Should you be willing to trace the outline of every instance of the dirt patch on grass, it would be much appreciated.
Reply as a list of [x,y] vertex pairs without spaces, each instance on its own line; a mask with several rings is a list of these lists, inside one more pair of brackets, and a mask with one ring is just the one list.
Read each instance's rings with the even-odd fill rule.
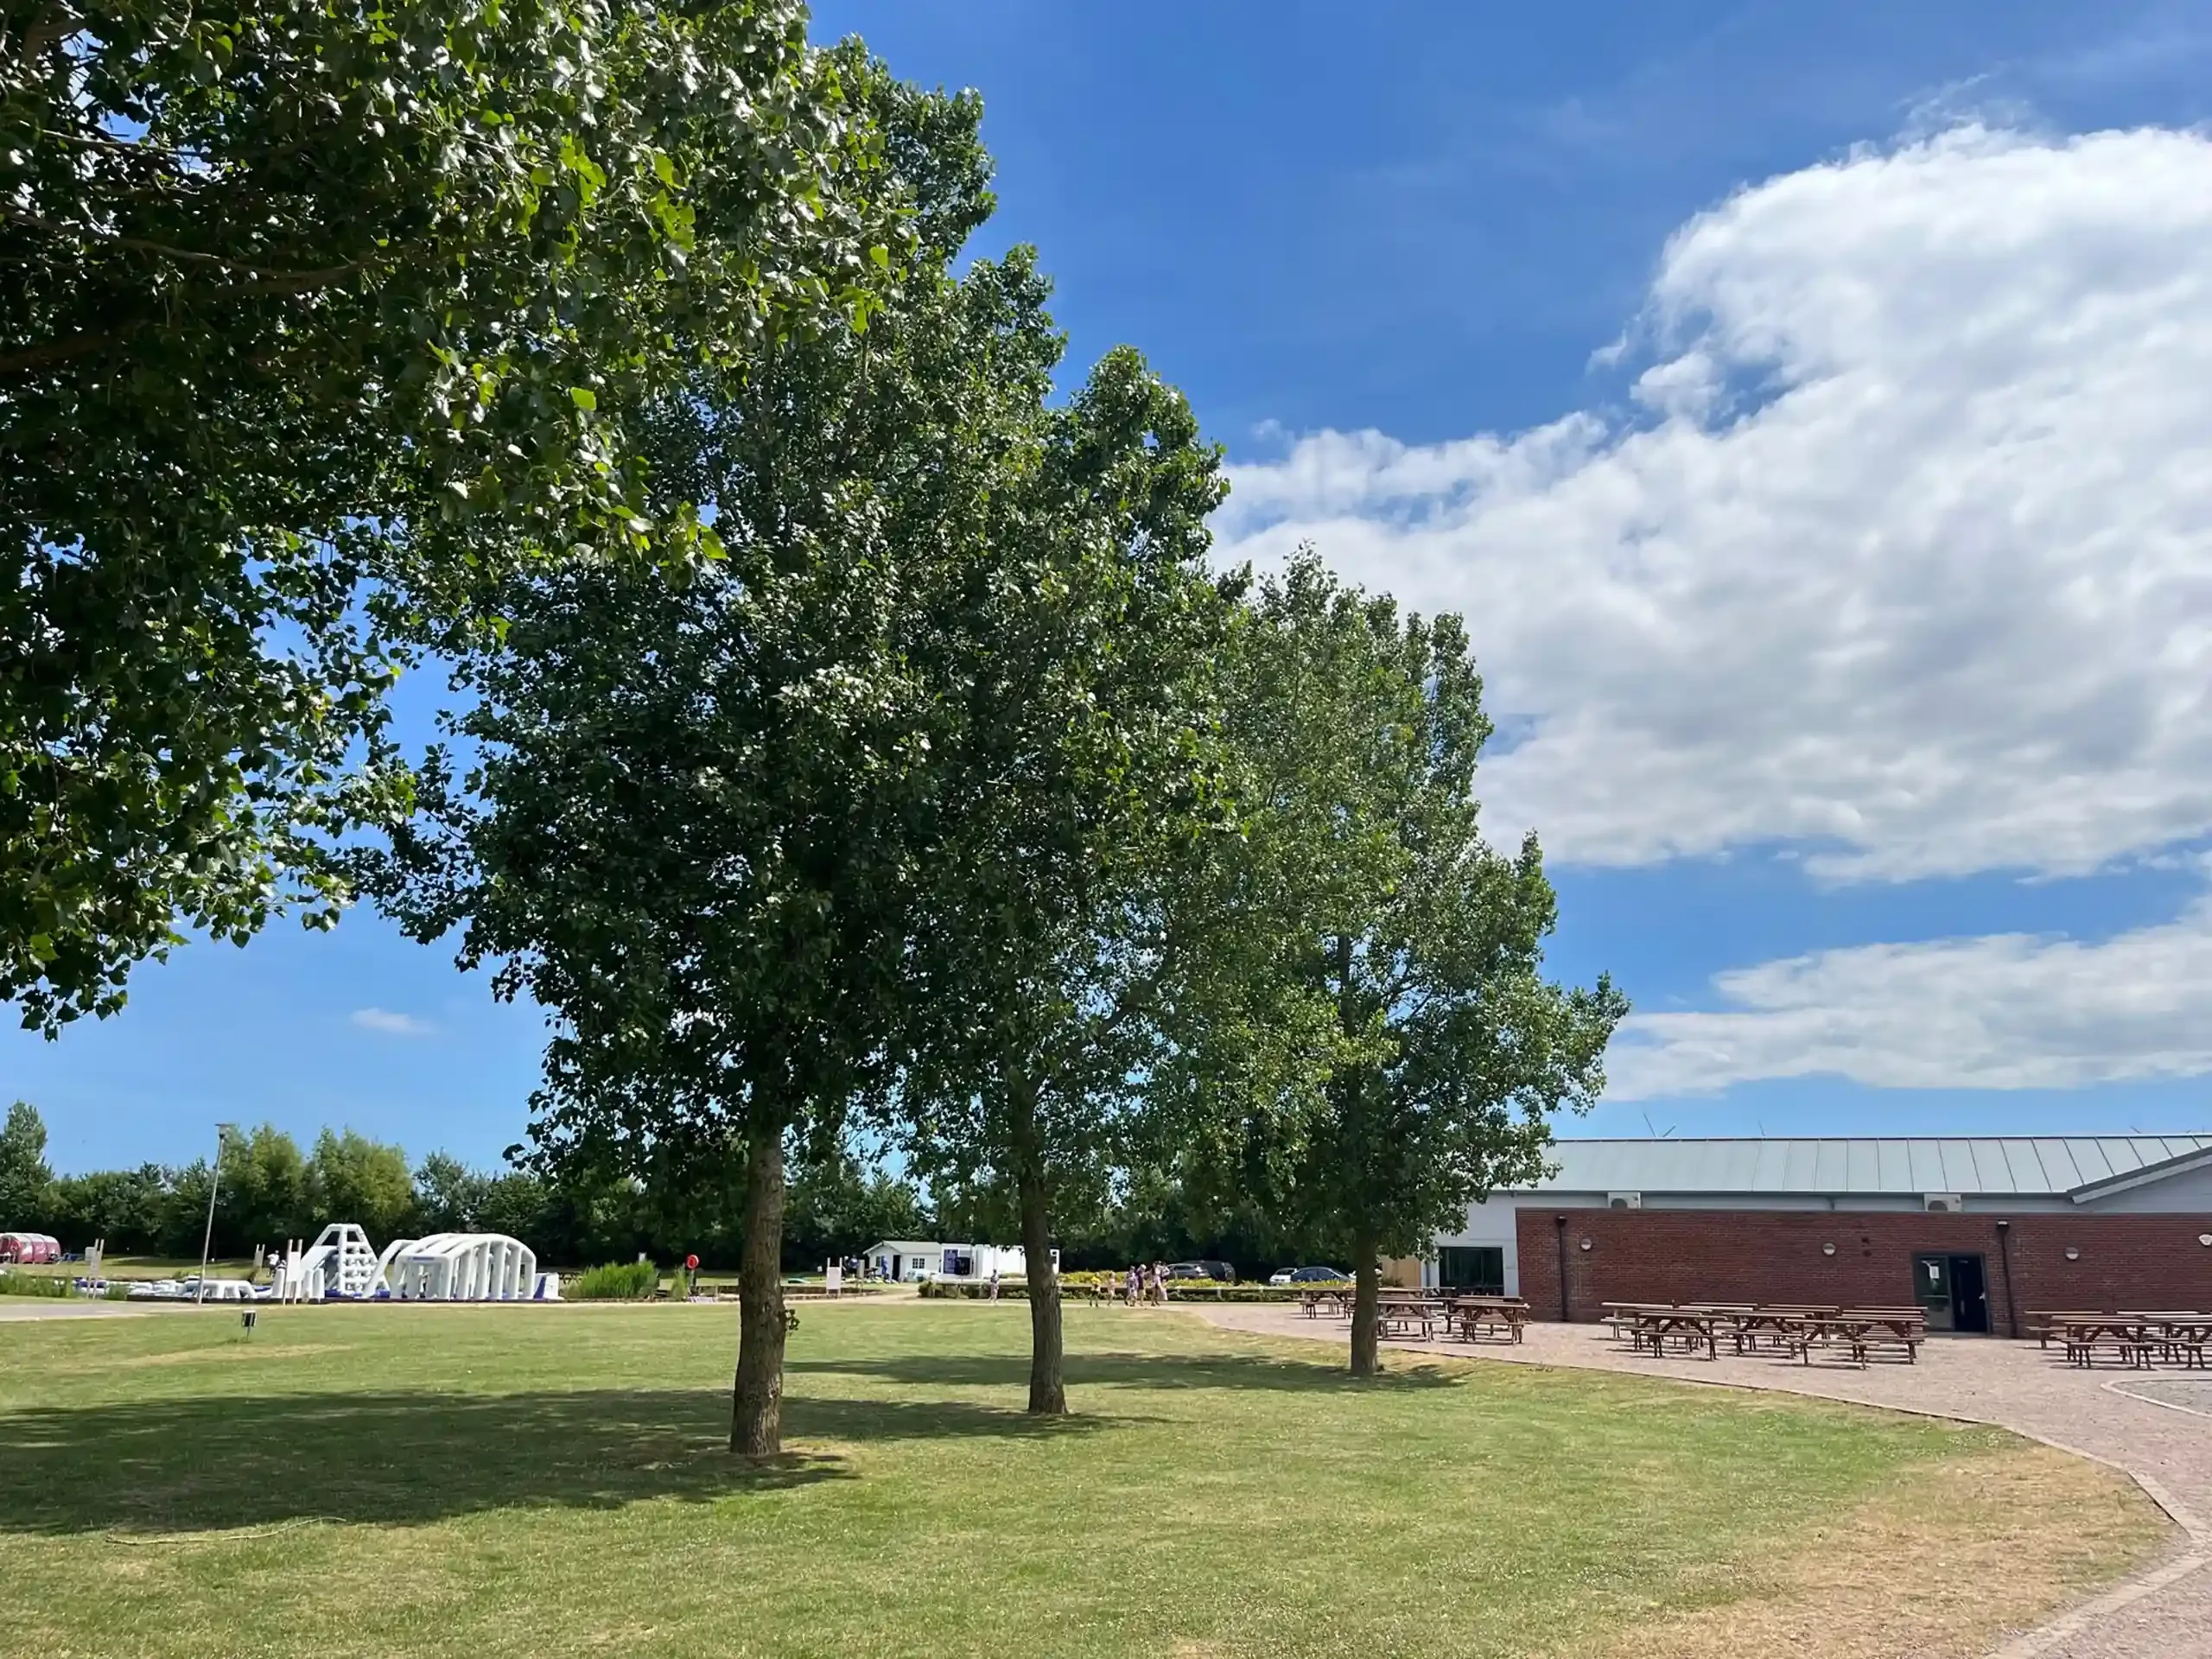
[[297,1357],[346,1351],[351,1344],[257,1344],[234,1338],[223,1344],[163,1353],[103,1360],[98,1369],[108,1371],[245,1359],[264,1360]]
[[2051,1448],[2029,1444],[1983,1455],[1910,1466],[1875,1497],[1797,1540],[1794,1552],[1778,1561],[1738,1561],[1695,1607],[1630,1617],[1606,1637],[1571,1649],[1574,1655],[1662,1659],[1732,1659],[1785,1654],[1797,1659],[1963,1659],[1986,1652],[2007,1635],[2037,1627],[2069,1605],[2157,1560],[2178,1538],[2164,1516],[2123,1475]]

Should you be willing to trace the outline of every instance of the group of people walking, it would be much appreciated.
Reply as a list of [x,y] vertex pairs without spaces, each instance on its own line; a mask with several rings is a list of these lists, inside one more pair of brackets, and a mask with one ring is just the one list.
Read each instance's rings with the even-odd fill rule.
[[1155,1262],[1147,1266],[1132,1265],[1127,1269],[1124,1282],[1126,1305],[1135,1307],[1143,1301],[1164,1306],[1167,1301],[1167,1275],[1164,1263]]

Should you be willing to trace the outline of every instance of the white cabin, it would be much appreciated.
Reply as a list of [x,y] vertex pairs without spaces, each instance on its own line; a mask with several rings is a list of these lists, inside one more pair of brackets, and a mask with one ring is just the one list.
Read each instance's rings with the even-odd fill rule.
[[[1027,1271],[1024,1249],[1018,1246],[887,1239],[871,1246],[863,1255],[874,1275],[900,1282],[934,1281],[986,1281],[995,1274],[1002,1278],[1025,1278]],[[1051,1255],[1056,1271],[1059,1256],[1057,1249]]]

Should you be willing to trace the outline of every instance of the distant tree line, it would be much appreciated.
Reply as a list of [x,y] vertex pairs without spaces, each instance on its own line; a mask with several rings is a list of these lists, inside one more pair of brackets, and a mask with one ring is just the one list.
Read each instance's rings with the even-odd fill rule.
[[[328,1222],[357,1222],[379,1247],[393,1237],[470,1230],[509,1234],[530,1246],[548,1267],[573,1267],[646,1255],[665,1264],[696,1252],[709,1268],[734,1266],[741,1219],[737,1193],[718,1205],[695,1192],[663,1191],[625,1176],[474,1169],[446,1152],[433,1153],[411,1166],[404,1148],[347,1130],[323,1129],[305,1153],[289,1133],[266,1124],[226,1139],[214,1217],[214,1255],[234,1258],[318,1233]],[[73,1251],[103,1238],[111,1252],[196,1259],[207,1223],[210,1160],[54,1176],[44,1160],[46,1129],[34,1106],[17,1101],[0,1129],[0,1229],[51,1232]],[[881,1238],[925,1236],[933,1222],[915,1185],[841,1149],[795,1162],[785,1241],[785,1266],[792,1271],[861,1251]]]
[[[322,1130],[305,1154],[289,1133],[265,1124],[227,1139],[215,1214],[213,1254],[233,1260],[291,1238],[311,1238],[331,1221],[355,1221],[377,1242],[445,1230],[502,1232],[523,1241],[550,1267],[571,1268],[645,1255],[666,1264],[696,1253],[709,1270],[734,1268],[742,1243],[741,1191],[690,1185],[664,1190],[622,1175],[478,1169],[442,1151],[411,1165],[404,1149],[350,1130]],[[51,1232],[73,1252],[100,1238],[113,1253],[196,1258],[207,1221],[209,1160],[54,1176],[43,1158],[48,1133],[35,1108],[18,1100],[0,1128],[0,1229]],[[1003,1242],[991,1217],[935,1206],[918,1183],[846,1147],[791,1160],[782,1266],[797,1272],[856,1255],[886,1238]],[[1060,1245],[1064,1268],[1117,1268],[1136,1261],[1195,1259],[1227,1260],[1246,1275],[1326,1255],[1319,1243],[1275,1231],[1255,1210],[1219,1217],[1192,1203],[1173,1184],[1151,1179],[1069,1228]]]

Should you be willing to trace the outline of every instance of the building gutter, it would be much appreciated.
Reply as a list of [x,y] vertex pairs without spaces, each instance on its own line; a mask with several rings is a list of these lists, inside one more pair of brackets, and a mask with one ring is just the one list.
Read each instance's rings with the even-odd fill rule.
[[2005,1282],[2007,1333],[2010,1339],[2018,1340],[2019,1336],[2009,1247],[2011,1232],[2011,1221],[1999,1217],[1995,1222]]
[[1560,1293],[1560,1317],[1562,1323],[1572,1322],[1567,1278],[1568,1262],[1566,1232],[1568,1218],[1565,1213],[1557,1213],[1555,1217]]

